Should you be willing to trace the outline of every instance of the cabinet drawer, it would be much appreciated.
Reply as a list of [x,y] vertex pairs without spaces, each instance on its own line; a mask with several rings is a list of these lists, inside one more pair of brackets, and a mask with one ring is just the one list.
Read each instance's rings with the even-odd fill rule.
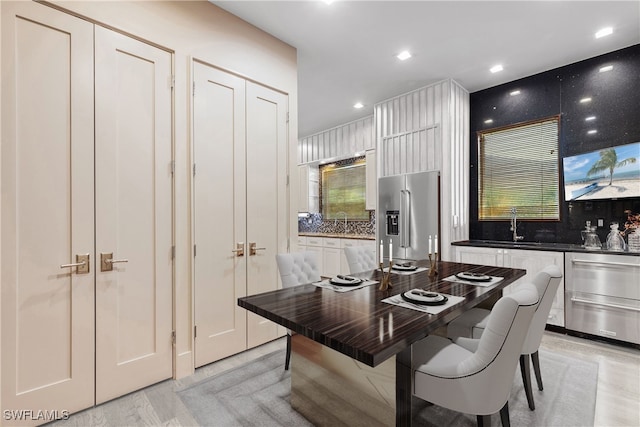
[[336,238],[323,238],[323,247],[330,248],[340,248],[340,240],[342,239]]
[[311,246],[322,247],[324,239],[319,237],[307,237],[306,242],[307,240],[307,246]]
[[307,237],[305,236],[298,236],[297,242],[298,240],[298,246],[306,246],[307,244]]
[[567,290],[591,294],[602,295],[619,298],[626,298],[640,300],[640,262],[640,258],[632,256],[574,253],[567,253],[565,271],[567,276],[565,281]]
[[640,301],[578,292],[566,292],[565,311],[567,329],[615,339],[633,343],[640,344],[640,329],[638,325],[640,321]]

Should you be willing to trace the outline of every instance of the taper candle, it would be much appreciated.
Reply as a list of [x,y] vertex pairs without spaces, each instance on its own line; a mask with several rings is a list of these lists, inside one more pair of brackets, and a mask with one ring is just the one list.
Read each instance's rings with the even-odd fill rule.
[[432,237],[433,236],[429,235],[428,244],[428,254],[431,255],[432,253]]
[[438,252],[438,237],[436,234],[435,237],[434,251],[437,255]]
[[389,248],[389,261],[390,265],[392,261],[392,251],[393,253],[392,239],[390,239]]
[[382,264],[383,262],[383,240],[380,241],[379,258],[379,263]]

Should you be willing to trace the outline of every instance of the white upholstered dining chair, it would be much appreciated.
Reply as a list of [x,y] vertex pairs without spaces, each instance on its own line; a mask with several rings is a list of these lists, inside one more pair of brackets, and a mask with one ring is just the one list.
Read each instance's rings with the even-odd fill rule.
[[351,247],[345,247],[344,250],[349,268],[351,274],[372,270],[378,267],[376,263],[376,251],[375,247],[365,246],[353,246]]
[[414,387],[413,394],[426,401],[459,412],[477,415],[478,426],[490,425],[490,414],[500,412],[503,427],[509,426],[508,401],[518,360],[526,334],[538,303],[538,295],[535,286],[528,284],[522,284],[515,293],[504,296],[497,301],[487,321],[485,330],[480,339],[459,338],[455,341],[436,335],[431,335],[416,343],[412,347]]
[[[288,253],[276,254],[276,260],[283,287],[286,288],[308,283],[320,281],[320,272],[315,252],[304,252]],[[291,350],[291,331],[287,329],[287,344],[286,351],[285,370],[289,369]]]
[[[537,289],[539,296],[539,301],[524,343],[520,358],[520,366],[524,388],[530,410],[535,410],[535,405],[532,390],[530,371],[529,356],[532,361],[539,391],[543,391],[543,386],[539,362],[538,351],[553,301],[562,278],[562,273],[557,265],[549,265],[534,276],[532,283]],[[452,339],[459,337],[479,338],[483,333],[490,314],[490,310],[479,308],[473,308],[452,321],[447,328],[447,336]]]

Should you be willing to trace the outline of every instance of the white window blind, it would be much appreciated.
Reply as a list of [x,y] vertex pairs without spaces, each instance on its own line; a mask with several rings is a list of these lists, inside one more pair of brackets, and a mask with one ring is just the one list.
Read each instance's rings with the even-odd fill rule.
[[558,136],[559,119],[556,117],[512,127],[479,133],[479,175],[478,180],[479,202],[479,220],[496,220],[511,219],[510,209],[516,206],[519,218],[534,220],[559,220],[559,181]]
[[369,213],[365,208],[366,172],[366,165],[362,163],[352,165],[335,167],[323,167],[321,171],[322,190],[322,211],[324,219],[330,220],[335,219],[344,219],[346,214],[348,219],[353,220],[369,220]]

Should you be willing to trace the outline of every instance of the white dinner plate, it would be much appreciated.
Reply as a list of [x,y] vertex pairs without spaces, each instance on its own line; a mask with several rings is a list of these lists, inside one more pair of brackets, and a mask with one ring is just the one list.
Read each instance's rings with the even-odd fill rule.
[[406,264],[394,264],[392,267],[393,270],[406,271],[413,271],[417,270],[418,267],[414,265]]
[[338,276],[330,279],[330,283],[333,284],[341,286],[354,286],[358,285],[362,283],[362,279],[349,276]]
[[441,294],[435,292],[427,291],[419,289],[414,289],[409,291],[402,294],[401,295],[404,299],[410,302],[419,304],[428,305],[440,305],[446,303],[448,298]]
[[460,279],[472,281],[484,282],[491,281],[493,277],[479,273],[467,272],[462,272],[455,275]]

